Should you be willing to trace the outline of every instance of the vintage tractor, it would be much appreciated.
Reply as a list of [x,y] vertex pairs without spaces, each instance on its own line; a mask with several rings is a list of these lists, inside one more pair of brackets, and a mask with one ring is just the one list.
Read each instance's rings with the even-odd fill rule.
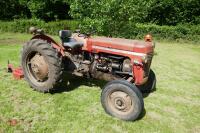
[[21,55],[21,64],[25,79],[33,89],[42,92],[49,92],[53,90],[58,89],[61,84],[63,84],[63,78],[66,74],[109,81],[103,88],[101,96],[101,101],[103,108],[109,114],[120,119],[129,121],[136,120],[140,115],[144,108],[143,97],[141,92],[148,91],[154,88],[156,79],[154,74],[150,67],[153,55],[154,55],[154,45],[152,41],[152,37],[149,35],[146,36],[144,41],[104,37],[93,37],[89,34],[84,34],[77,31],[73,33],[69,30],[62,30],[58,32],[62,43],[60,45],[50,37],[44,34],[41,30],[31,27],[31,32],[35,35],[23,47]]

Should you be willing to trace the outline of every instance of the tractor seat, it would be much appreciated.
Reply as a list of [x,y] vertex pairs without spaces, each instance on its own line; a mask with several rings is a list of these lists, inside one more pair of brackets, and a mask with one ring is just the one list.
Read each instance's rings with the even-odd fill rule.
[[64,47],[68,47],[72,49],[79,48],[83,46],[83,43],[77,41],[73,38],[72,37],[71,38],[72,34],[70,30],[62,30],[60,31],[59,32],[59,37],[61,38],[62,44]]
[[83,43],[82,43],[75,41],[73,42],[65,42],[64,41],[63,46],[68,47],[70,47],[72,49],[79,48],[83,46]]

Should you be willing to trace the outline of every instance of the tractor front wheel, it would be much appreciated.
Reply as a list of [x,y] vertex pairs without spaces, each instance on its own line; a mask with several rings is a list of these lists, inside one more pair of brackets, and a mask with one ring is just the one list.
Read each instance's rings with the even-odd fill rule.
[[104,87],[101,97],[101,102],[103,107],[106,112],[112,116],[116,117],[123,120],[129,121],[133,121],[137,119],[138,119],[139,115],[142,113],[144,106],[142,94],[140,92],[137,87],[127,81],[123,80],[115,80],[110,82]]
[[23,46],[22,52],[21,55],[21,63],[24,74],[24,76],[26,80],[32,88],[38,91],[43,92],[48,92],[58,87],[62,80],[63,67],[62,66],[62,58],[56,50],[52,46],[52,45],[45,41],[40,39],[33,39]]

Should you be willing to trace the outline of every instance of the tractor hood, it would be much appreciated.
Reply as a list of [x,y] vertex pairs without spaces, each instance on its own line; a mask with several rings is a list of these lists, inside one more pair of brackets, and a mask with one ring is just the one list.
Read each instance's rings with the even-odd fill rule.
[[135,52],[140,53],[146,54],[151,53],[153,53],[154,47],[153,48],[153,44],[152,42],[148,42],[135,40],[127,39],[115,38],[99,37],[93,37],[88,40],[90,44],[94,47],[115,49],[119,50]]

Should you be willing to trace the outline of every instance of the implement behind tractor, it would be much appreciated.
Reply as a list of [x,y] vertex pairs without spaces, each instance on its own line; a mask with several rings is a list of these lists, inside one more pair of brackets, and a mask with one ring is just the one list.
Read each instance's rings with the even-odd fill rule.
[[22,69],[26,80],[33,89],[42,92],[49,92],[58,89],[62,85],[64,81],[63,79],[65,75],[70,74],[83,77],[99,79],[109,81],[104,87],[102,91],[101,98],[102,105],[107,113],[123,120],[134,120],[138,118],[144,108],[143,98],[141,92],[150,91],[155,85],[155,75],[150,68],[151,63],[154,53],[154,47],[151,36],[147,35],[143,41],[115,38],[101,37],[93,37],[89,34],[83,34],[78,31],[74,33],[68,30],[62,30],[58,32],[62,43],[60,45],[50,37],[44,34],[42,31],[32,27],[30,30],[35,35],[23,46],[21,60]]

